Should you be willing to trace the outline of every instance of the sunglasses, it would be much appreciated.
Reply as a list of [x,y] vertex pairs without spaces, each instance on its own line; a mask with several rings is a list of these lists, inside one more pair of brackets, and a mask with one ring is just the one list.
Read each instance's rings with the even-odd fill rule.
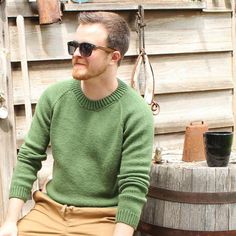
[[97,46],[93,44],[85,42],[81,43],[80,43],[76,41],[71,41],[67,42],[68,49],[68,53],[71,55],[73,55],[78,47],[79,49],[80,55],[83,57],[87,57],[91,56],[93,50],[99,49],[109,53],[112,52],[116,51],[117,50],[107,47]]

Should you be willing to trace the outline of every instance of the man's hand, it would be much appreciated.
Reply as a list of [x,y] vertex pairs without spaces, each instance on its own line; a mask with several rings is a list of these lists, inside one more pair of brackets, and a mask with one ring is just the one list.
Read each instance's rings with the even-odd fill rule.
[[23,206],[24,202],[23,200],[15,198],[11,198],[9,201],[9,204],[7,213],[5,221],[1,227],[0,228],[0,236],[17,236],[17,223],[19,214]]
[[114,236],[132,236],[134,232],[134,229],[130,226],[126,224],[122,223],[118,222],[120,223],[116,223],[115,229],[113,235]]
[[0,236],[17,236],[17,226],[15,222],[5,222],[0,229]]

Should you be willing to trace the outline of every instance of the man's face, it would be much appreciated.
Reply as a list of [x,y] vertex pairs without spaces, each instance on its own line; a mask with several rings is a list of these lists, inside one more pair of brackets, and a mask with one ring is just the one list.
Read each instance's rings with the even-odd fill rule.
[[[80,80],[87,80],[96,77],[102,77],[108,69],[111,58],[111,53],[108,53],[102,50],[98,49],[93,50],[91,55],[88,57],[82,57],[79,51],[78,47],[72,58],[72,64],[73,66],[72,75],[75,79]],[[84,43],[84,42],[93,44],[97,46],[102,46],[106,47],[107,32],[103,25],[99,24],[81,24],[78,28],[75,35],[75,40],[80,43]]]

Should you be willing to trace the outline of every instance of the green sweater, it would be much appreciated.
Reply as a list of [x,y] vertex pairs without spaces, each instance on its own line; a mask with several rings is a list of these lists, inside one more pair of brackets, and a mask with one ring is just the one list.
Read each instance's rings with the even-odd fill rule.
[[97,101],[89,100],[82,92],[79,81],[71,79],[50,86],[43,94],[38,102],[29,133],[19,151],[17,164],[14,171],[10,192],[10,198],[19,198],[25,201],[29,198],[33,182],[36,180],[37,173],[42,166],[41,161],[45,160],[47,147],[50,141],[54,160],[53,173],[53,178],[47,185],[46,189],[49,197],[62,204],[72,205],[82,207],[118,207],[116,221],[125,223],[136,228],[139,221],[142,208],[146,200],[145,196],[148,190],[153,138],[153,118],[150,109],[145,103],[142,97],[123,82],[119,80],[119,86],[112,94],[105,98]]

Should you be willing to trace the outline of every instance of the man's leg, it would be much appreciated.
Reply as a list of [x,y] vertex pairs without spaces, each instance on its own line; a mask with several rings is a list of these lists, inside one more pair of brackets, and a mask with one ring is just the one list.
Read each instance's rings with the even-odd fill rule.
[[115,226],[115,222],[116,208],[83,208],[71,207],[71,209],[68,209],[68,217],[70,217],[74,220],[68,221],[68,225],[70,234],[68,235],[95,236],[112,236],[114,231]]
[[66,236],[65,232],[66,226],[65,228],[65,223],[62,216],[63,214],[59,212],[61,207],[58,203],[58,206],[54,206],[54,203],[47,200],[48,197],[44,194],[38,191],[34,193],[34,199],[36,203],[34,208],[24,217],[20,220],[18,222],[18,236],[36,236],[45,235],[43,236],[52,235],[58,235],[56,236],[62,235]]
[[112,236],[114,231],[115,223],[116,208],[96,208],[78,207],[62,205],[56,202],[51,199],[45,194],[37,190],[34,194],[34,199],[36,203],[34,208],[24,217],[18,222],[18,236],[47,236],[51,235],[64,236],[70,236],[74,235],[85,236]]

